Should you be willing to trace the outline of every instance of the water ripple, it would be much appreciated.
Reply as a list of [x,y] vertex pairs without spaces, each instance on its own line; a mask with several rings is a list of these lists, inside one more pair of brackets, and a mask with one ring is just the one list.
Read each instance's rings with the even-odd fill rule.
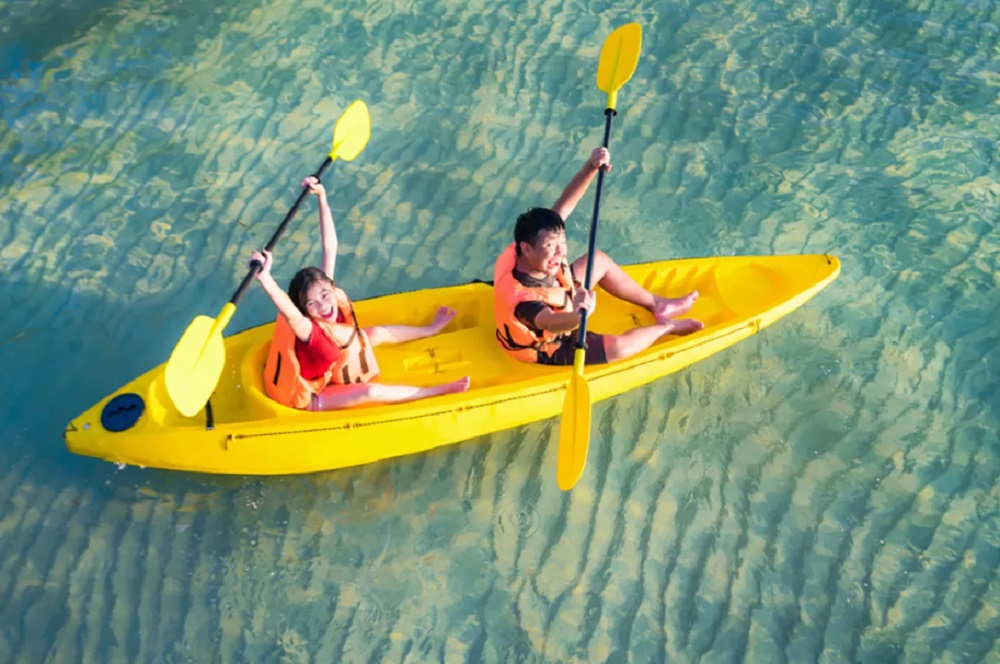
[[[277,3],[119,6],[90,2],[71,8],[7,2],[0,49],[0,236],[0,378],[6,397],[0,429],[0,661],[624,661],[715,662],[992,661],[1000,651],[1000,502],[996,394],[1000,388],[996,225],[1000,80],[991,57],[1000,42],[1000,11],[994,2],[886,3],[844,0],[793,6],[750,0],[672,4],[549,2],[504,5],[353,1],[338,5]],[[251,248],[262,246],[327,148],[333,120],[356,97],[370,103],[374,133],[363,155],[326,176],[342,248],[338,275],[356,297],[486,278],[518,212],[552,203],[601,136],[603,100],[593,81],[602,36],[628,19],[643,23],[640,67],[622,92],[611,141],[614,163],[602,200],[599,246],[626,263],[676,256],[829,252],[841,256],[844,274],[831,288],[777,325],[672,377],[594,406],[587,472],[570,494],[554,486],[559,422],[543,422],[413,457],[302,478],[212,478],[106,466],[65,454],[61,425],[91,401],[167,355],[193,314],[215,311],[233,291]],[[317,258],[315,207],[305,206],[277,249],[279,280]],[[591,220],[591,191],[567,222],[571,252],[582,253]],[[270,304],[255,290],[240,305],[238,328],[272,318]]]

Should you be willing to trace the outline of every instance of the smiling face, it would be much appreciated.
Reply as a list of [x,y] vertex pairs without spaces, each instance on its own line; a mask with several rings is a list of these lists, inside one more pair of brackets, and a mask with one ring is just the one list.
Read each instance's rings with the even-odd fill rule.
[[318,321],[335,321],[337,314],[337,300],[335,291],[330,284],[322,281],[316,281],[305,290],[305,305],[306,313],[312,318]]
[[288,291],[289,297],[302,314],[319,321],[335,319],[337,312],[336,296],[338,291],[332,279],[320,269],[315,267],[307,267],[298,271],[289,284]]
[[519,269],[533,276],[554,276],[558,274],[566,261],[567,251],[567,244],[565,232],[561,230],[555,231],[546,230],[540,233],[534,243],[520,242],[521,255],[518,264]]

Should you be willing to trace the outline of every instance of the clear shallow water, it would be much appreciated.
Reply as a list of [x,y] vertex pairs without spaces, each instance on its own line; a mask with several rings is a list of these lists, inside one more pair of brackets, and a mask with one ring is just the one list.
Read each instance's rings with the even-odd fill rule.
[[[73,3],[0,2],[0,367],[0,662],[347,661],[1000,662],[1000,497],[996,397],[1000,381],[996,325],[1000,11],[992,2],[869,2],[521,3],[503,6],[424,3]],[[603,97],[593,85],[600,43],[612,28],[632,19],[644,25],[640,67],[621,95],[598,244],[625,263],[673,256],[831,252],[843,260],[842,277],[802,309],[764,333],[681,373],[596,407],[588,470],[575,491],[563,495],[554,483],[557,429],[553,420],[407,459],[306,477],[228,478],[124,468],[67,454],[60,438],[65,422],[95,400],[165,358],[194,314],[214,315],[238,283],[246,255],[266,240],[296,195],[295,182],[321,163],[334,120],[352,99],[363,98],[373,111],[373,138],[362,156],[327,176],[342,246],[339,271],[354,297],[486,278],[519,210],[552,201],[601,136]],[[309,208],[278,247],[279,273],[314,260],[315,211]],[[234,331],[272,316],[264,295],[253,291],[239,306]],[[570,221],[570,242],[584,250],[591,197]]]

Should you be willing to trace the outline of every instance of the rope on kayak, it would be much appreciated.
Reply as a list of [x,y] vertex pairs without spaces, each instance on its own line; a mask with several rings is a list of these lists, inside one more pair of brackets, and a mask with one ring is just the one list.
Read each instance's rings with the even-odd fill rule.
[[531,398],[565,390],[566,386],[561,384],[560,386],[529,394],[498,399],[488,402],[472,405],[440,410],[435,412],[409,416],[377,420],[368,422],[348,423],[342,425],[314,428],[290,429],[272,432],[247,434],[231,434],[229,439],[233,440],[307,433],[317,433],[401,422],[475,410],[514,401]]
[[[327,432],[395,423],[475,410],[566,390],[566,384],[529,394],[496,399],[492,401],[416,415],[332,426],[312,428],[290,429],[280,431],[246,434],[230,434],[229,441],[244,440],[254,438]],[[706,339],[676,352],[664,352],[639,362],[630,363],[618,369],[605,370],[599,375],[588,377],[588,382],[595,382],[649,364],[663,361],[681,353],[686,352],[731,335],[744,331],[748,326],[756,334],[760,329],[760,320],[754,319],[746,325]]]
[[601,379],[629,371],[641,366],[662,361],[687,352],[745,330],[747,327],[752,328],[753,335],[760,332],[760,319],[750,320],[746,325],[704,339],[697,343],[674,352],[664,352],[648,359],[628,364],[619,368],[603,371],[600,375],[587,378],[588,382],[595,382]]

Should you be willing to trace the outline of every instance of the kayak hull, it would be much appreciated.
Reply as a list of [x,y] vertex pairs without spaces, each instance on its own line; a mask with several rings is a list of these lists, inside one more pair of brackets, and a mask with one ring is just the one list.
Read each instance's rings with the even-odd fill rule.
[[[500,350],[494,335],[492,286],[478,283],[384,296],[354,303],[361,324],[428,324],[440,305],[458,310],[456,318],[440,335],[403,344],[377,347],[382,383],[429,385],[471,375],[473,387],[467,392],[401,404],[372,406],[322,413],[299,411],[276,404],[263,393],[263,368],[274,323],[245,330],[225,339],[226,361],[219,383],[206,409],[194,417],[184,417],[173,408],[164,385],[165,364],[152,369],[91,407],[68,425],[64,436],[70,452],[132,465],[197,472],[258,475],[306,473],[355,466],[419,452],[560,415],[572,367],[550,367],[516,362]],[[585,368],[592,401],[606,399],[668,375],[716,353],[757,332],[796,309],[837,277],[841,266],[835,257],[823,255],[703,258],[623,266],[645,289],[672,298],[697,289],[701,295],[689,315],[705,322],[705,329],[685,337],[666,336],[641,354],[613,364]],[[616,334],[654,321],[648,312],[598,292],[598,308],[589,320],[590,330]],[[132,394],[142,415],[123,431],[111,431],[102,422],[123,398]]]

